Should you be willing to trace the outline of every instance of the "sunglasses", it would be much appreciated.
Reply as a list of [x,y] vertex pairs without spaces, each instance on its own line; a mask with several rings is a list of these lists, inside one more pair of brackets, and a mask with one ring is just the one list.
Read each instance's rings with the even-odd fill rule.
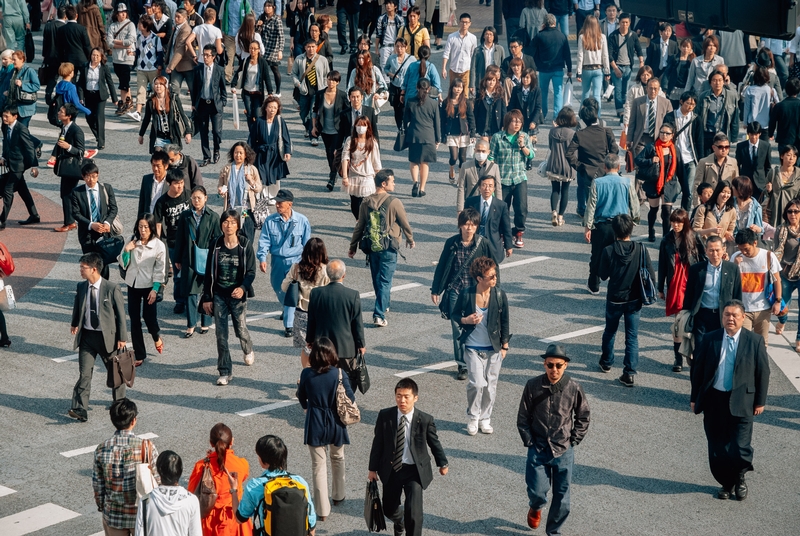
[[546,366],[549,370],[555,368],[559,370],[561,370],[567,364],[563,363],[547,363]]
[[487,275],[481,276],[484,279],[493,280],[497,279],[497,275],[496,273],[489,276],[485,276]]
[[663,131],[659,132],[659,135],[670,135],[674,134],[670,131]]
[[787,214],[800,214],[800,210],[789,210],[788,209]]
[[715,147],[721,150],[728,150],[730,149],[730,145],[716,145]]

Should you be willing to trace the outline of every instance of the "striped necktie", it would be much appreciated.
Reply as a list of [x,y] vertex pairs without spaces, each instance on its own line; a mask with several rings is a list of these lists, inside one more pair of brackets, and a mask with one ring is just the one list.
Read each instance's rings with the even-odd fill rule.
[[654,100],[649,102],[648,114],[647,121],[648,129],[647,131],[651,138],[656,139],[656,101]]
[[311,92],[316,91],[317,87],[317,76],[315,67],[312,67],[309,71],[307,76],[309,84],[309,91]]
[[392,469],[396,472],[402,468],[403,463],[402,459],[405,446],[405,428],[407,420],[404,414],[401,418],[396,435],[396,442],[395,453],[392,464]]
[[100,216],[95,194],[95,191],[92,189],[89,190],[90,202],[90,206],[92,218],[92,222],[99,222]]

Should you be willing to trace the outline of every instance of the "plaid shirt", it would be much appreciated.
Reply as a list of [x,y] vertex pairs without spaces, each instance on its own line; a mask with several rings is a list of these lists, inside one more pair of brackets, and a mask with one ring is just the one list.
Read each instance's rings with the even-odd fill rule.
[[490,149],[488,160],[496,162],[500,170],[500,181],[503,186],[512,186],[527,180],[526,169],[526,160],[535,158],[535,153],[529,136],[525,136],[526,142],[526,147],[530,152],[529,157],[525,157],[518,145],[517,138],[521,133],[512,136],[510,140],[505,130],[501,130],[492,136],[490,143]]
[[[95,498],[98,510],[103,512],[103,519],[110,527],[122,529],[135,527],[137,508],[136,479],[136,465],[141,462],[142,440],[134,435],[130,430],[117,430],[113,437],[96,447],[92,480]],[[152,471],[158,482],[161,482],[154,467],[158,452],[153,444],[150,458],[152,462]]]
[[457,242],[456,258],[453,264],[453,273],[458,274],[460,270],[461,274],[458,280],[453,282],[453,290],[459,294],[463,289],[468,288],[474,284],[474,281],[470,274],[469,268],[461,271],[461,268],[473,252],[476,247],[476,241],[473,237],[473,240],[469,246],[464,246],[462,240]]
[[278,54],[283,51],[284,45],[284,33],[280,18],[277,14],[268,19],[264,13],[260,18],[263,23],[261,34],[263,44],[265,52],[265,58],[267,61],[276,62],[280,61]]

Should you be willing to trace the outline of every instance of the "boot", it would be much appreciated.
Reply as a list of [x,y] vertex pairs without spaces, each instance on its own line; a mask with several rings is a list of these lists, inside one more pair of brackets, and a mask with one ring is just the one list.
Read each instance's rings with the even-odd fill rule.
[[656,238],[655,235],[655,231],[654,227],[658,212],[658,207],[650,207],[648,214],[648,242],[655,242]]
[[119,116],[123,114],[124,102],[124,101],[120,99],[117,104],[117,107],[115,113],[116,116]]
[[682,343],[674,343],[674,354],[675,358],[674,363],[672,368],[673,372],[681,372],[683,363],[683,357],[679,350]]
[[329,175],[329,179],[327,184],[326,186],[329,191],[333,191],[334,188],[336,183],[337,174],[335,171],[331,171]]
[[661,210],[662,232],[663,232],[662,236],[666,237],[671,228],[670,222],[670,218],[672,210],[672,205],[662,205]]

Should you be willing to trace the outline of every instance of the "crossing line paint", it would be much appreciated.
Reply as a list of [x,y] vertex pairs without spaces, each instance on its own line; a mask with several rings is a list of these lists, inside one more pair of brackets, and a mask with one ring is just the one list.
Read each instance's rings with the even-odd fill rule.
[[236,412],[236,415],[243,417],[247,417],[253,415],[267,412],[273,410],[291,406],[299,403],[297,399],[289,399],[291,400],[286,400],[272,403],[265,405],[260,406],[252,409]]
[[68,520],[80,516],[80,514],[59,506],[52,503],[47,503],[0,519],[0,533],[4,536],[22,536]]
[[504,262],[500,264],[500,269],[506,269],[522,265],[538,262],[550,259],[550,257],[544,256],[538,256],[510,262]]
[[[98,445],[91,446],[63,452],[58,453],[65,457],[69,458],[77,456],[94,452]],[[146,434],[136,435],[141,439],[153,439],[158,437],[158,435],[151,433],[144,433]],[[1,530],[0,534],[4,534]]]
[[400,378],[405,378],[422,374],[436,370],[440,370],[455,366],[457,364],[453,361],[447,361],[429,365],[415,369],[415,370],[400,372],[393,375]]
[[[395,292],[423,286],[419,283],[409,283],[393,287],[390,290],[390,292]],[[361,292],[360,296],[361,298],[374,297],[375,295],[375,291],[368,292],[362,293]]]
[[561,341],[582,336],[585,335],[602,331],[605,329],[605,325],[600,325],[579,330],[559,335],[557,335],[547,338],[539,340],[540,343],[547,344]]
[[[55,358],[50,358],[56,363],[61,363],[78,360],[79,354],[77,353],[73,354],[71,354],[63,357]],[[132,344],[128,344],[125,348],[132,348]]]
[[17,491],[3,486],[0,486],[0,497],[1,497],[15,493]]

